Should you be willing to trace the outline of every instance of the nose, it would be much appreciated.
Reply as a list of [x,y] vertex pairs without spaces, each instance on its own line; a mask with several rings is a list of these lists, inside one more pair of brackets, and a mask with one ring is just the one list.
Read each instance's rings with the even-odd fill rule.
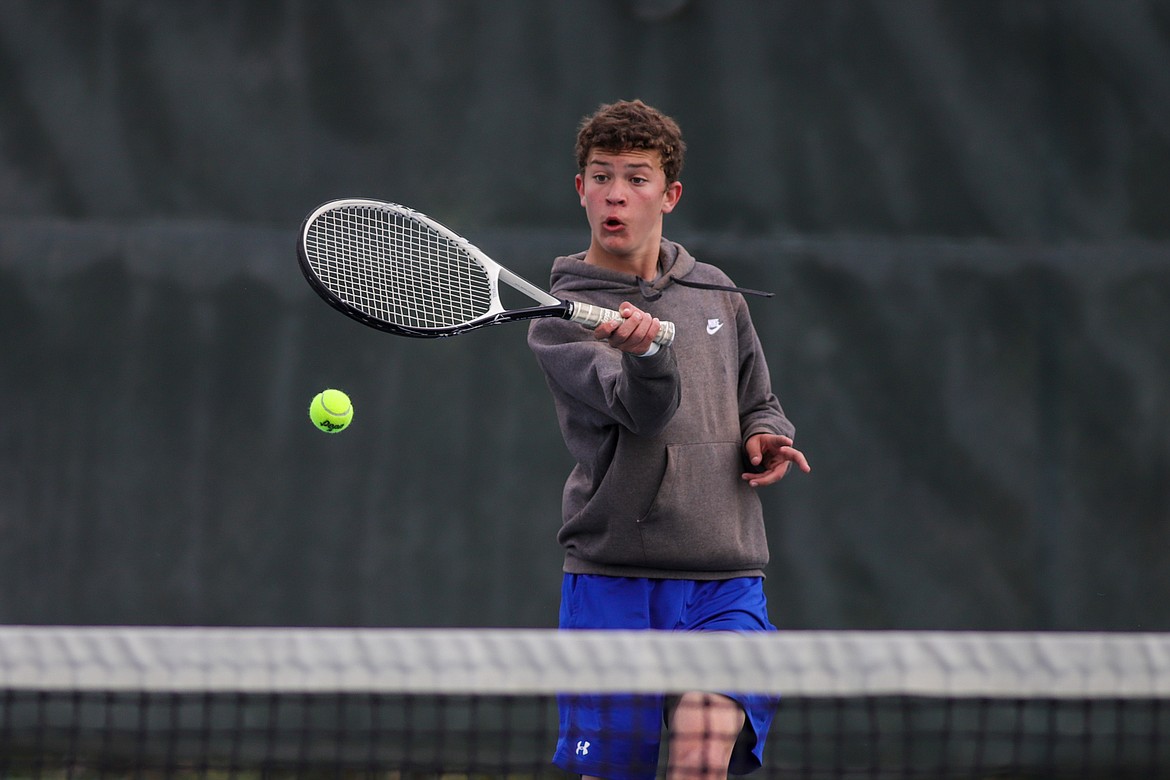
[[606,202],[612,205],[618,205],[623,204],[626,200],[627,194],[624,184],[619,180],[612,183],[606,193]]

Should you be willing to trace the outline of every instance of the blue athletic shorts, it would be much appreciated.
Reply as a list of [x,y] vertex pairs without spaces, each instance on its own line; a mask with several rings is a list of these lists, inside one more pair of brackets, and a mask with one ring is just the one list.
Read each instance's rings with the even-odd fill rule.
[[[607,576],[566,574],[563,579],[560,618],[561,629],[645,629],[691,631],[776,631],[768,619],[761,577],[708,581],[621,578]],[[560,733],[553,763],[568,772],[622,780],[651,780],[656,777],[666,697],[653,695],[627,696],[559,695]],[[763,747],[778,701],[775,697],[738,694],[726,694],[740,703],[746,714],[745,725],[732,755],[730,772],[743,775],[761,766]]]

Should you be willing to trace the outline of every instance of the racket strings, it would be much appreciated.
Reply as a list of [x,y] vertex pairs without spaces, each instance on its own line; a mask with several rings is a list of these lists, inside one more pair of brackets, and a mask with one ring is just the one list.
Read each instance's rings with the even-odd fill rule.
[[400,326],[414,328],[446,328],[466,323],[488,313],[494,301],[492,283],[486,271],[459,244],[414,218],[389,209],[365,206],[353,206],[330,210],[317,217],[306,234],[305,247],[308,262],[322,283],[344,302],[367,315]]

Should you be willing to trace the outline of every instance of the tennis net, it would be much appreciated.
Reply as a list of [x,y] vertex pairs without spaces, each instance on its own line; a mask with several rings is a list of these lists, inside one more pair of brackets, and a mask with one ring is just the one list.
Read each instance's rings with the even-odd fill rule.
[[124,628],[0,626],[0,774],[4,777],[234,777],[353,776],[397,778],[564,777],[549,763],[557,734],[557,695],[651,695],[694,690],[775,694],[779,702],[760,778],[1055,778],[1170,778],[1170,634],[876,632],[784,632],[755,636],[622,631]]

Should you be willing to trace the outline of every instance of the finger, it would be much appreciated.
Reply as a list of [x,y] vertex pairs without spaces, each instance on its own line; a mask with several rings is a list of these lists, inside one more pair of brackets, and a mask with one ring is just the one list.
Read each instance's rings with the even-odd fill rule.
[[596,339],[601,340],[608,340],[612,339],[617,331],[626,324],[628,317],[638,310],[628,302],[624,301],[618,307],[618,316],[611,319],[604,320],[596,326],[593,332]]
[[654,327],[654,318],[647,313],[640,312],[636,319],[635,327],[628,340],[631,346],[637,346],[643,348],[647,348],[651,340],[652,336],[651,332]]
[[759,465],[762,460],[762,451],[759,439],[762,437],[752,436],[745,444],[745,452],[750,463],[754,466]]
[[790,446],[782,447],[781,453],[786,459],[797,464],[800,469],[806,473],[811,472],[811,467],[805,455],[800,451]]
[[621,328],[627,329],[627,332],[632,332],[638,328],[649,317],[646,313],[632,305],[624,304],[621,311],[623,319],[622,318]]
[[603,341],[610,339],[621,324],[620,319],[602,321],[593,331],[594,338],[598,340]]
[[756,473],[745,473],[741,476],[753,488],[766,486],[776,483],[786,475],[791,463],[787,461],[781,461],[762,472]]
[[640,344],[644,350],[648,345],[641,345],[641,342],[646,341],[646,335],[652,323],[652,318],[647,314],[635,308],[631,308],[623,319],[610,338],[611,345],[623,349],[636,349]]
[[621,315],[622,319],[627,321],[639,315],[643,314],[643,312],[635,306],[627,301],[623,301],[618,308],[619,314]]
[[646,336],[647,343],[647,348],[649,348],[649,344],[654,342],[658,335],[661,329],[661,321],[656,317],[651,317],[648,326]]

